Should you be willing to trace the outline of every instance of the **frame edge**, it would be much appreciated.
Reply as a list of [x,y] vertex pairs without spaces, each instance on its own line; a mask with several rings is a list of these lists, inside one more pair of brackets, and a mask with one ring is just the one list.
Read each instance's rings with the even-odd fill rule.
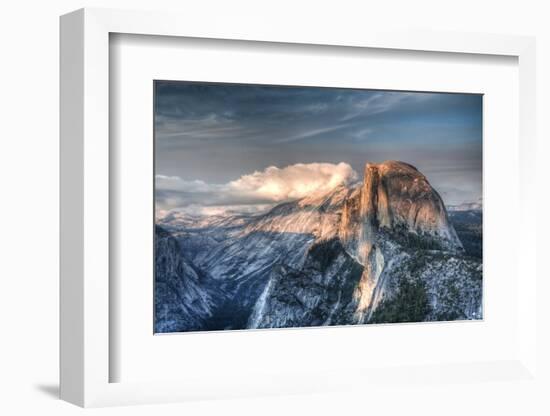
[[60,277],[60,398],[69,402],[80,406],[84,406],[84,225],[84,189],[83,185],[84,175],[84,101],[84,12],[82,9],[60,17],[60,147],[59,151],[60,163]]

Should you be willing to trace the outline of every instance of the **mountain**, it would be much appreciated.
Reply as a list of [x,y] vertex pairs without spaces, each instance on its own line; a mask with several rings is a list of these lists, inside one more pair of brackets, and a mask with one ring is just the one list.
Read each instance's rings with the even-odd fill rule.
[[456,205],[451,205],[447,207],[449,212],[466,211],[481,211],[482,209],[482,200],[480,199],[476,202],[466,202]]
[[449,219],[456,231],[463,245],[466,254],[470,256],[475,257],[481,260],[483,251],[482,242],[482,225],[483,217],[482,210],[475,208],[477,209],[467,210],[465,209],[461,210],[449,211]]
[[[481,302],[482,272],[481,259],[468,256],[453,226],[440,196],[416,168],[403,162],[389,161],[379,164],[367,163],[362,182],[351,186],[341,185],[326,194],[313,194],[301,199],[277,205],[265,214],[253,216],[232,215],[221,218],[168,224],[172,238],[177,242],[189,265],[175,278],[199,283],[191,285],[206,301],[207,308],[199,308],[192,314],[199,317],[188,329],[229,329],[306,326],[463,319],[478,319],[482,317]],[[186,313],[181,306],[170,306],[166,315]],[[202,274],[209,283],[202,286],[198,277]],[[168,303],[188,300],[166,297]],[[209,295],[215,289],[222,296]],[[157,263],[163,258],[157,253]]]
[[[342,204],[337,232],[317,238],[309,248],[302,267],[281,273],[280,269],[274,270],[262,299],[254,310],[251,327],[303,326],[333,324],[351,324],[375,322],[394,322],[477,318],[481,316],[481,268],[479,262],[465,258],[462,244],[449,220],[442,200],[423,175],[413,166],[400,162],[391,161],[380,164],[367,164],[362,185],[347,195]],[[335,299],[324,299],[328,293]],[[349,264],[351,258],[356,264]],[[311,316],[313,310],[317,318]]]

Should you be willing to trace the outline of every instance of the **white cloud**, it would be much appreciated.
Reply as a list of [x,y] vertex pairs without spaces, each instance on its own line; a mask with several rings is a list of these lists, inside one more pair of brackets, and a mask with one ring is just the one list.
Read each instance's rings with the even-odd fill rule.
[[229,183],[228,188],[239,193],[255,195],[259,198],[277,202],[301,198],[314,192],[319,193],[327,192],[341,184],[356,180],[357,176],[349,164],[343,162],[338,164],[322,163],[298,164],[292,165],[282,168],[271,166],[262,171],[243,176],[237,180]]
[[342,162],[337,164],[323,163],[296,164],[281,168],[271,166],[263,170],[244,175],[237,179],[224,184],[211,184],[198,180],[188,181],[175,176],[156,175],[157,205],[161,210],[187,207],[199,210],[194,207],[235,206],[244,207],[252,205],[274,204],[286,201],[299,199],[313,193],[319,194],[328,192],[341,184],[347,184],[357,180],[357,175],[350,165]]

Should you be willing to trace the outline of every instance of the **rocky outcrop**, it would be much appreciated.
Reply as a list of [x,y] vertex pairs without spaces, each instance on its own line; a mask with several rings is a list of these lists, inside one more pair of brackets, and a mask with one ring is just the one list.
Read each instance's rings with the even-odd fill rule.
[[207,279],[191,262],[184,257],[178,241],[168,232],[161,227],[155,226],[155,332],[176,332],[203,329],[205,321],[211,316],[213,306],[218,300],[214,294],[209,290]]
[[[364,178],[360,192],[347,200],[343,210],[340,231],[340,238],[348,244],[355,242],[355,249],[365,248],[361,243],[374,243],[381,229],[403,233],[413,233],[422,237],[431,239],[440,244],[446,250],[461,250],[462,246],[452,226],[449,222],[444,204],[438,193],[431,186],[426,178],[414,167],[403,162],[389,161],[380,164],[366,163]],[[357,256],[362,259],[366,259],[368,253],[357,251]]]
[[337,238],[329,240],[321,241],[314,244],[309,248],[304,265],[299,269],[294,269],[288,266],[278,265],[271,272],[270,279],[256,305],[248,323],[248,328],[265,328],[313,326],[350,324],[354,322],[353,316],[355,311],[354,292],[364,268],[347,253]]
[[364,267],[364,272],[357,286],[355,297],[357,304],[355,319],[360,323],[368,321],[383,295],[385,282],[382,275],[389,260],[397,255],[394,245],[388,244],[389,240],[405,246],[417,244],[419,249],[431,248],[461,253],[462,245],[448,219],[444,204],[440,196],[431,186],[426,178],[413,166],[403,162],[388,161],[380,164],[367,163],[365,167],[363,183],[358,193],[346,200],[342,212],[339,235],[346,248]]

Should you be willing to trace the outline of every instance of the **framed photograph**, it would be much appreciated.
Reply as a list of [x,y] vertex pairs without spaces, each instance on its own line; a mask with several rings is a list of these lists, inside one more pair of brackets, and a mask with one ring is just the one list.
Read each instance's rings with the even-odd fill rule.
[[530,193],[526,172],[534,164],[534,39],[501,35],[357,32],[327,33],[321,27],[308,31],[247,23],[237,35],[229,22],[209,26],[183,15],[86,9],[61,17],[61,397],[81,407],[379,388],[398,379],[403,389],[410,383],[461,382],[473,383],[511,381],[536,383],[536,292],[535,243],[536,217],[529,215]]

